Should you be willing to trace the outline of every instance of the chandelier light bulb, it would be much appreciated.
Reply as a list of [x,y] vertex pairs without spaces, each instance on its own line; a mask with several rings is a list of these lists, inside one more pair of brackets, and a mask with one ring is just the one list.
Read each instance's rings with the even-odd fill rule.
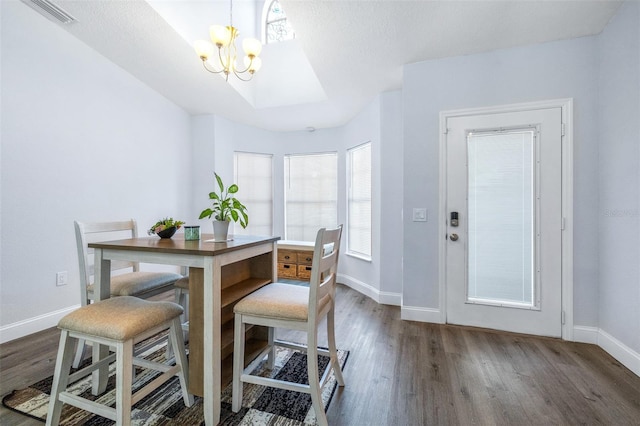
[[243,49],[246,55],[250,57],[253,56],[258,57],[261,52],[262,47],[262,43],[258,40],[254,38],[245,38],[242,43]]
[[212,57],[214,53],[214,47],[209,41],[205,40],[198,40],[194,42],[194,47],[198,55],[202,60],[206,60]]
[[231,41],[231,34],[230,27],[227,27],[219,25],[212,25],[210,28],[210,36],[213,43],[220,48],[221,47],[225,47],[229,45]]
[[256,72],[260,69],[262,64],[262,60],[258,57],[254,57],[253,59],[248,56],[244,56],[244,64],[247,69],[248,72],[252,73]]

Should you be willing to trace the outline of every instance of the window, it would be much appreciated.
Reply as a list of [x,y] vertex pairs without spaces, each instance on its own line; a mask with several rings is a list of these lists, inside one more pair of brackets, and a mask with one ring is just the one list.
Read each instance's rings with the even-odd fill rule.
[[234,182],[239,186],[238,199],[247,207],[249,218],[249,224],[245,230],[238,223],[234,227],[234,233],[241,235],[273,235],[273,198],[272,155],[240,152],[234,152]]
[[295,37],[295,33],[291,25],[286,16],[285,12],[280,4],[279,0],[272,0],[269,4],[266,14],[265,25],[265,43],[271,43],[294,39]]
[[337,227],[337,153],[321,153],[323,154],[291,155],[285,155],[285,236],[286,240],[305,241],[315,241],[317,231],[323,227]]
[[347,214],[347,253],[366,258],[371,259],[372,246],[371,195],[371,143],[369,142],[347,150],[348,191]]

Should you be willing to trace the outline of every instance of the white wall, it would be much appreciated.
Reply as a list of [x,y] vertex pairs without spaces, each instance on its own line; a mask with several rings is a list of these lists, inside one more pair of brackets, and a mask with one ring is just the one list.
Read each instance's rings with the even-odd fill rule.
[[[61,312],[80,303],[79,281],[73,221],[137,219],[141,233],[163,216],[183,217],[189,200],[190,166],[190,119],[186,113],[48,20],[20,2],[2,1],[2,82],[1,234],[0,327],[2,341],[54,325]],[[68,271],[69,285],[56,288],[55,279],[57,271]]]
[[[404,265],[403,305],[433,313],[439,310],[438,277],[438,196],[439,182],[438,115],[439,111],[563,98],[574,98],[575,116],[575,143],[574,256],[575,324],[597,325],[597,293],[598,236],[596,232],[598,221],[597,171],[598,167],[597,129],[598,113],[597,107],[596,40],[592,37],[578,39],[418,63],[406,66],[404,70],[403,108],[404,126]],[[411,222],[411,210],[415,207],[426,207],[430,213],[428,222]]]
[[599,71],[599,168],[600,172],[599,187],[600,206],[599,211],[599,328],[640,354],[640,160],[640,6],[637,2],[626,2],[598,39]]
[[[380,282],[380,248],[381,244],[380,223],[380,201],[381,197],[380,176],[380,162],[381,140],[380,136],[381,120],[381,99],[379,95],[353,119],[349,123],[342,127],[342,137],[343,141],[342,148],[342,161],[346,167],[346,150],[371,141],[372,180],[371,184],[372,198],[372,251],[371,262],[356,257],[347,255],[346,245],[347,209],[346,211],[347,192],[344,193],[344,210],[342,210],[343,222],[345,228],[344,241],[340,263],[341,282],[345,282],[361,292],[370,296],[375,300],[379,300]],[[348,184],[345,168],[343,172],[344,189]]]
[[387,300],[393,304],[400,304],[399,296],[401,296],[403,283],[402,257],[403,237],[402,219],[403,205],[403,144],[402,91],[394,91],[381,94],[381,138],[378,169],[380,182],[379,201],[380,207],[377,211],[380,216],[379,239],[374,234],[374,243],[380,243],[380,290],[382,294],[381,300]]

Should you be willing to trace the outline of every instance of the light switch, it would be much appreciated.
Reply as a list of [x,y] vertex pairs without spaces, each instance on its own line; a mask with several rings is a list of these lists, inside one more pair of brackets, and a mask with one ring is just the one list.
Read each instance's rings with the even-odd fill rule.
[[427,222],[428,218],[428,210],[425,208],[414,208],[413,211],[413,221],[416,222]]

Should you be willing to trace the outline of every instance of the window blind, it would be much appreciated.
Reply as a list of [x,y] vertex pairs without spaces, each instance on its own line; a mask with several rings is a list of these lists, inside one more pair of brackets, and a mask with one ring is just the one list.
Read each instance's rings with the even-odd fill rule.
[[315,241],[318,229],[325,227],[337,227],[337,153],[321,153],[323,154],[285,155],[285,238],[289,240],[304,241]]
[[234,224],[234,234],[245,235],[273,235],[273,156],[269,154],[264,154],[240,152],[234,152],[234,182],[240,187],[236,198],[248,208],[249,224],[245,230],[238,224]]
[[365,143],[347,151],[348,171],[348,200],[347,207],[348,211],[347,230],[347,252],[371,259],[372,246],[371,195],[371,143]]

